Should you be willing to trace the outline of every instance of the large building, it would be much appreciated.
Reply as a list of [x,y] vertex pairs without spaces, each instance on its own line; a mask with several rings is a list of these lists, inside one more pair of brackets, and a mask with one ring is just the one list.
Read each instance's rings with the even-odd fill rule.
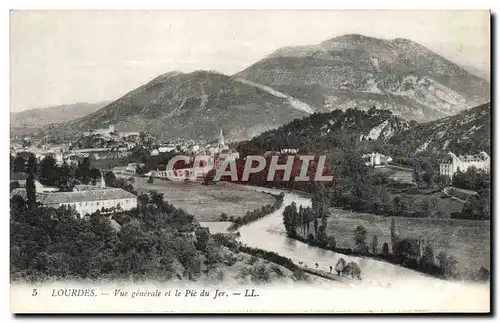
[[84,132],[84,136],[90,136],[94,135],[105,136],[111,136],[114,132],[115,134],[115,127],[112,125],[111,124],[108,128],[100,129],[93,129],[87,132]]
[[37,200],[43,205],[49,207],[57,208],[64,205],[67,206],[74,207],[81,216],[94,213],[97,211],[103,211],[103,209],[119,208],[126,211],[137,207],[137,196],[120,188],[106,188],[104,189],[99,189],[82,191],[64,192],[45,193],[37,194]]
[[[106,188],[103,177],[97,186],[87,185],[76,185],[72,192],[52,192],[35,183],[36,187],[36,198],[37,202],[47,207],[57,208],[64,205],[74,207],[81,216],[94,213],[98,211],[104,212],[112,208],[119,208],[124,211],[133,209],[137,207],[137,196],[120,188]],[[18,188],[11,191],[11,198],[16,195],[20,196],[27,202],[27,194],[25,188]]]
[[386,156],[379,153],[372,152],[371,154],[366,154],[362,156],[366,166],[377,167],[383,167],[387,166],[388,163],[392,161],[392,159],[390,156]]
[[471,167],[489,172],[490,170],[490,157],[487,153],[483,151],[476,155],[472,155],[458,156],[451,152],[448,155],[447,159],[443,161],[440,165],[440,174],[448,176],[452,178],[455,173],[459,170],[464,172]]

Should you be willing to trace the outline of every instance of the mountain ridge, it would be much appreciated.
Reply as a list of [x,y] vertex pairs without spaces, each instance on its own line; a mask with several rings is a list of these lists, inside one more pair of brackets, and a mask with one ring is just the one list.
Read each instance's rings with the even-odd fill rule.
[[[489,85],[487,81],[468,72],[463,68],[417,43],[403,38],[387,40],[355,34],[349,34],[328,39],[316,45],[292,46],[280,48],[234,76],[272,87],[308,103],[319,107],[319,112],[325,112],[340,106],[344,110],[355,106],[362,109],[368,109],[372,107],[392,109],[394,113],[406,118],[423,122],[454,114],[462,110],[489,101]],[[359,99],[353,97],[367,95],[379,96],[368,100],[363,98]],[[315,95],[305,95],[312,90]]]
[[59,131],[86,131],[93,128],[101,128],[113,124],[121,131],[148,131],[159,138],[215,139],[220,127],[233,141],[245,140],[268,130],[275,129],[294,119],[338,109],[345,111],[355,109],[367,111],[373,108],[390,110],[393,114],[409,121],[427,122],[456,114],[469,107],[489,99],[489,86],[488,82],[468,72],[463,68],[419,44],[407,39],[398,38],[387,40],[355,34],[349,34],[331,38],[313,46],[290,46],[279,49],[240,72],[230,76],[218,72],[201,70],[188,73],[173,71],[159,75],[147,83],[129,92],[95,113],[56,127]]

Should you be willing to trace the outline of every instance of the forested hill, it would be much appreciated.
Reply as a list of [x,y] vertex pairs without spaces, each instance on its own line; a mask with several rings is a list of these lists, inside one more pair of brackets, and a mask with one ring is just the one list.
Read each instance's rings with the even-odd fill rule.
[[412,127],[405,131],[393,136],[389,141],[390,145],[398,146],[409,151],[435,154],[441,152],[451,151],[457,154],[473,154],[481,151],[485,151],[490,154],[491,150],[491,107],[489,103],[464,111],[454,116],[444,118]]
[[306,151],[317,152],[334,148],[340,148],[348,146],[354,141],[360,142],[365,141],[373,143],[384,143],[395,135],[417,125],[415,121],[409,122],[393,115],[390,111],[373,108],[367,111],[355,109],[337,110],[326,113],[316,113],[302,119],[297,119],[277,129],[268,131],[248,141],[240,142],[238,149],[244,153],[258,152],[270,150],[295,149],[306,152]]
[[457,115],[422,124],[406,121],[394,115],[389,111],[373,109],[366,111],[354,109],[349,109],[344,112],[337,110],[327,113],[317,114],[301,119],[297,119],[277,129],[266,132],[257,137],[239,144],[239,149],[243,154],[270,150],[279,150],[288,148],[297,149],[303,152],[320,152],[337,148],[344,150],[358,148],[365,152],[378,151],[392,156],[410,158],[416,155],[438,156],[446,154],[450,151],[459,154],[473,154],[482,151],[491,152],[490,103],[461,112]]

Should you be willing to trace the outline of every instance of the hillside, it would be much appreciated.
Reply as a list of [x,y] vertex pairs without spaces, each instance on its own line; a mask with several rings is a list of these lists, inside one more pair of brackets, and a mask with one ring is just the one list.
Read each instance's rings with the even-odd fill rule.
[[351,108],[368,109],[372,107],[387,109],[406,119],[424,122],[455,114],[462,110],[487,102],[490,95],[489,83],[421,45],[406,39],[385,40],[354,34],[332,38],[314,46],[299,46],[282,48],[237,74],[234,77],[270,87],[278,91],[285,93],[314,107],[316,112],[324,112],[339,109],[345,110]]
[[167,73],[132,91],[98,111],[81,119],[53,128],[57,131],[86,131],[92,128],[101,128],[113,124],[118,131],[148,131],[159,138],[170,139],[180,138],[201,139],[215,139],[221,127],[229,140],[246,139],[267,130],[308,114],[307,105],[279,93],[272,93],[249,83],[244,83],[215,72],[198,71],[187,74],[177,72]]
[[38,130],[48,125],[56,123],[62,123],[81,118],[97,111],[107,105],[110,102],[101,102],[97,103],[79,103],[43,108],[26,110],[19,112],[10,112],[10,124],[12,132],[26,132]]
[[351,109],[367,110],[374,108],[388,110],[394,115],[410,121],[426,122],[454,115],[466,109],[489,101],[490,86],[487,81],[468,72],[459,66],[418,44],[406,39],[385,40],[353,34],[332,38],[317,45],[289,47],[280,49],[241,72],[232,77],[209,71],[197,71],[190,73],[172,72],[164,74],[141,86],[96,112],[73,121],[53,127],[49,132],[59,136],[115,125],[118,131],[147,131],[162,139],[215,139],[221,127],[229,141],[245,140],[299,118],[315,113],[323,113],[338,109],[344,111]]
[[376,150],[396,156],[411,156],[417,153],[429,153],[433,155],[437,155],[452,151],[458,154],[472,154],[481,151],[491,152],[490,125],[490,103],[461,112],[457,115],[422,124],[407,121],[394,115],[388,110],[371,109],[366,111],[356,109],[340,110],[320,114],[316,113],[300,120],[295,120],[277,129],[266,132],[251,140],[240,143],[240,149],[245,152],[251,152],[292,148],[307,151],[318,151],[336,148],[350,147],[354,149],[356,144],[361,149]]
[[324,113],[316,113],[308,117],[299,120],[295,120],[277,129],[265,132],[249,141],[240,143],[240,149],[244,152],[252,152],[272,150],[278,150],[286,148],[297,149],[304,151],[318,151],[344,147],[351,144],[353,139],[356,142],[380,142],[385,143],[397,134],[415,126],[416,122],[409,122],[394,115],[388,110],[372,109],[365,111],[354,109],[340,110]]
[[405,147],[408,151],[437,153],[451,151],[457,154],[471,154],[485,151],[491,155],[491,118],[490,113],[491,107],[489,103],[464,111],[457,115],[418,125],[395,135],[389,141],[390,144]]

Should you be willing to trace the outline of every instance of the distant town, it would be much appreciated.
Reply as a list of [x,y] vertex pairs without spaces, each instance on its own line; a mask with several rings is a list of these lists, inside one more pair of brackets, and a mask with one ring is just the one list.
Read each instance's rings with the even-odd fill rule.
[[[199,141],[178,139],[171,141],[160,141],[144,132],[118,132],[112,125],[104,129],[92,129],[83,133],[76,141],[53,146],[40,140],[35,141],[29,137],[15,138],[11,145],[10,154],[15,166],[21,158],[27,168],[29,156],[34,156],[40,164],[47,157],[60,167],[77,167],[85,161],[91,160],[95,163],[104,162],[104,165],[113,165],[131,157],[133,153],[139,150],[153,157],[164,156],[172,157],[176,154],[186,154],[194,158],[198,156],[212,156],[215,160],[215,168],[220,167],[224,160],[237,160],[241,154],[228,146],[221,128],[217,141]],[[42,205],[56,207],[63,205],[74,206],[82,215],[91,214],[99,209],[120,207],[126,211],[137,206],[137,196],[119,188],[110,188],[106,186],[103,173],[106,169],[100,169],[101,177],[92,185],[75,184],[71,192],[63,192],[59,188],[42,185],[38,180],[35,182],[39,201]],[[165,170],[166,163],[160,165],[155,169],[147,169],[146,164],[139,160],[107,169],[116,176],[140,176],[167,180],[180,175],[185,175],[185,179],[202,182],[208,173],[192,167],[177,167],[172,170]],[[466,171],[471,168],[489,173],[490,167],[490,157],[485,151],[474,155],[458,156],[449,151],[448,158],[443,159],[439,167],[439,174],[451,179],[458,171]],[[403,183],[414,183],[414,177],[411,169],[405,169],[394,165],[392,157],[375,152],[361,156],[366,166],[377,168],[392,168],[402,170],[389,177]],[[26,197],[25,186],[27,174],[18,168],[11,174],[11,196],[18,195]],[[295,155],[299,150],[284,148],[277,152],[267,151],[262,155]]]

